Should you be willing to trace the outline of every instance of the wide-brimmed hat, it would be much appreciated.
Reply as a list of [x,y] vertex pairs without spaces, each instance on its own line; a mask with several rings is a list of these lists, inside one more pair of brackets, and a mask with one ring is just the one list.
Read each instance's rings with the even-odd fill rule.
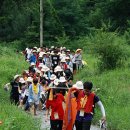
[[56,79],[56,75],[52,74],[50,78],[50,80],[55,80]]
[[21,76],[17,74],[17,75],[14,76],[14,80],[15,80],[19,77]]
[[81,81],[77,81],[76,84],[75,84],[72,86],[78,89],[83,89],[83,82]]
[[61,61],[61,63],[65,63],[66,62],[64,58],[62,58]]
[[26,81],[29,82],[33,82],[33,78],[32,77],[28,77]]
[[62,82],[66,82],[65,76],[64,78],[63,76],[59,78],[59,82],[64,83]]
[[47,80],[48,80],[48,76],[45,74],[42,76]]
[[78,52],[82,50],[83,49],[77,49],[76,52]]
[[64,70],[59,66],[56,66],[54,70],[54,72],[58,72],[59,71],[60,72]]
[[59,79],[55,79],[54,81],[54,85],[56,85],[56,87],[59,83]]
[[45,64],[41,63],[37,66],[39,67],[43,67],[44,65]]
[[50,70],[46,65],[43,65],[41,71],[46,72]]
[[30,65],[32,66],[37,65],[33,62],[32,61]]
[[25,80],[22,78],[20,78],[19,82],[23,84],[24,82],[25,84]]

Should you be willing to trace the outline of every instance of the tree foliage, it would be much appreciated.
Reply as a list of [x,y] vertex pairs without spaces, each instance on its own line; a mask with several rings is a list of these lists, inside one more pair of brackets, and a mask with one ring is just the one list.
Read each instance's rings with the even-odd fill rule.
[[[53,43],[57,43],[57,38],[60,39],[65,37],[69,37],[70,40],[76,39],[82,36],[83,36],[87,35],[93,32],[93,30],[97,29],[101,29],[103,25],[102,23],[107,24],[110,22],[112,26],[111,25],[108,31],[113,31],[117,30],[121,33],[124,33],[129,27],[128,21],[130,18],[130,11],[129,9],[130,5],[130,1],[126,0],[43,0],[44,4],[43,3],[44,11],[44,43],[48,44],[49,42]],[[0,40],[2,41],[6,41],[21,40],[25,43],[30,44],[35,43],[39,43],[39,26],[40,22],[39,7],[39,0],[4,0],[0,1]]]

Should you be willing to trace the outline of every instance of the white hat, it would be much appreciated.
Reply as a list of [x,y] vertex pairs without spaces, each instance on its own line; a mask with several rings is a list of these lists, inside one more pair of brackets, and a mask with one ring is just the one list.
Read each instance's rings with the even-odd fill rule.
[[38,51],[34,50],[32,52],[34,53]]
[[55,79],[54,81],[54,85],[56,85],[56,87],[59,83],[59,79]]
[[19,77],[21,76],[19,75],[15,75],[14,77],[14,81],[15,80]]
[[55,46],[51,46],[51,49],[55,48],[53,47]]
[[32,77],[28,77],[26,81],[29,82],[33,82],[33,78]]
[[56,75],[52,74],[50,78],[50,80],[55,80],[56,79]]
[[54,72],[58,72],[59,70],[59,72],[64,70],[59,66],[56,66],[54,70]]
[[38,67],[43,67],[45,65],[43,63],[39,63]]
[[44,56],[40,54],[39,57],[40,58],[42,58]]
[[20,78],[19,82],[21,83],[25,83],[25,80],[22,78]]
[[48,76],[45,74],[44,73],[43,77],[46,77],[44,78],[48,80]]
[[33,62],[31,62],[31,66],[35,65],[35,63]]
[[41,71],[37,69],[36,72],[37,73],[39,73],[40,75]]
[[60,62],[64,62],[62,63],[66,62],[64,58],[60,60],[62,61]]
[[49,54],[54,55],[54,51],[53,51]]
[[43,65],[41,71],[46,72],[50,70],[46,65]]
[[59,82],[64,83],[62,82],[66,82],[66,81],[65,77],[60,77],[59,80]]
[[32,47],[36,49],[37,49],[36,45],[35,47]]
[[77,81],[76,84],[75,84],[72,86],[78,89],[83,89],[83,82],[81,81]]

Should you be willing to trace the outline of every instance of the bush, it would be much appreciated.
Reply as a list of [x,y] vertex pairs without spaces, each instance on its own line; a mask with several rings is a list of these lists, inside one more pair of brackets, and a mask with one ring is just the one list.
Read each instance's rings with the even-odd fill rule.
[[116,69],[114,68],[119,67],[123,65],[123,62],[125,58],[126,60],[126,55],[123,47],[125,46],[123,46],[125,42],[123,35],[122,37],[119,37],[117,33],[115,33],[99,31],[92,39],[95,41],[93,41],[95,44],[95,49],[96,55],[98,55],[99,62],[98,66],[99,64],[99,69],[101,70],[105,70]]

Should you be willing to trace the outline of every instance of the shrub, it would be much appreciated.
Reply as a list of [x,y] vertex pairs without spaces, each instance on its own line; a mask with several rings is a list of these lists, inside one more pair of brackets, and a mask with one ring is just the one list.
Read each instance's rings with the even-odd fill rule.
[[123,44],[124,46],[125,41],[123,37],[119,37],[117,33],[115,33],[99,31],[96,35],[92,38],[94,43],[95,43],[95,50],[97,57],[98,55],[99,63],[99,68],[100,70],[104,70],[115,69],[115,68],[123,65],[123,62],[125,58],[126,60],[126,56],[123,46],[124,48]]

